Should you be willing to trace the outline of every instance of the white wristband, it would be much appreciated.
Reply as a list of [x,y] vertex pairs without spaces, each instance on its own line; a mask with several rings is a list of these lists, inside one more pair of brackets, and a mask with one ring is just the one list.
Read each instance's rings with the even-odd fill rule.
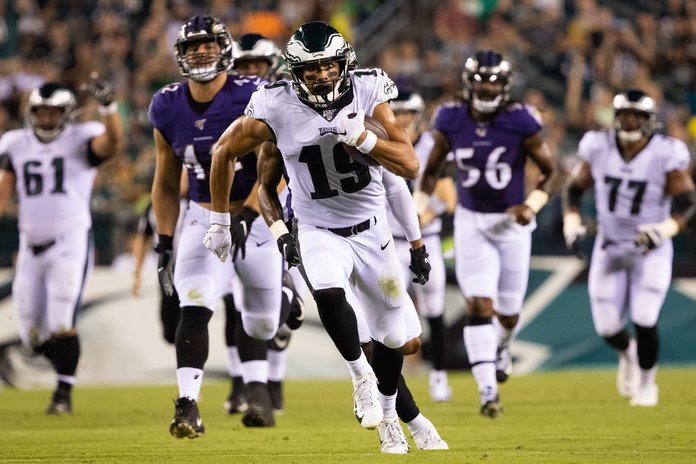
[[229,213],[222,212],[210,211],[209,216],[209,221],[211,225],[215,224],[229,227],[231,223],[231,218]]
[[413,192],[413,200],[416,208],[416,212],[419,216],[423,215],[427,211],[430,199],[430,196],[421,190],[417,190]]
[[540,190],[536,189],[532,191],[524,202],[536,215],[549,200],[549,195],[547,192]]
[[661,222],[656,224],[655,225],[655,229],[665,238],[669,237],[673,237],[679,233],[680,228],[678,222],[673,218],[671,217]]
[[289,233],[289,231],[285,223],[281,220],[277,220],[269,227],[272,234],[277,241],[282,235]]
[[576,230],[582,227],[582,220],[580,214],[576,212],[572,211],[563,215],[563,220],[564,230]]
[[105,106],[101,105],[98,106],[98,111],[101,116],[106,116],[114,114],[118,112],[118,105],[115,101],[110,104]]
[[355,147],[362,153],[367,154],[374,149],[377,141],[377,136],[371,130],[366,130],[366,136],[364,140],[361,144]]

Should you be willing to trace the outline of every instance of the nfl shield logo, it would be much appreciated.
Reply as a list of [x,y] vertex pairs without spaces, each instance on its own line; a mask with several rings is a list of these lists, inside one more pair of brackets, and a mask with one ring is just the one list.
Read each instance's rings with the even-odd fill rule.
[[475,129],[475,132],[478,137],[485,137],[487,132],[486,128],[480,127],[479,127]]
[[195,127],[199,130],[203,130],[206,122],[206,119],[195,120]]
[[335,115],[336,111],[336,110],[331,109],[327,109],[322,112],[322,117],[328,121],[332,121]]

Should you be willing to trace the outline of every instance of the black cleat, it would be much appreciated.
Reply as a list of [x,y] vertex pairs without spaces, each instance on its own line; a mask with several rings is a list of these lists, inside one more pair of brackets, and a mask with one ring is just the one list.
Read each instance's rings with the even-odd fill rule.
[[196,401],[186,397],[182,397],[174,401],[175,405],[175,415],[169,427],[170,434],[176,438],[197,438],[206,431],[199,413]]
[[242,419],[242,423],[247,427],[271,427],[275,426],[275,419],[273,413],[273,409],[266,384],[259,382],[251,382],[247,384],[248,402],[249,406]]
[[494,419],[501,415],[503,411],[503,407],[502,403],[497,395],[494,399],[489,400],[482,404],[480,411],[481,415]]
[[53,394],[51,403],[49,405],[46,410],[46,414],[55,415],[69,415],[72,413],[70,393],[60,390],[56,390]]
[[282,381],[272,381],[268,380],[267,387],[272,407],[275,414],[283,414],[283,390]]
[[232,387],[227,399],[224,404],[224,408],[227,413],[231,415],[233,414],[244,413],[248,408],[248,404],[246,394],[246,388],[240,377],[234,377],[232,380]]
[[304,303],[295,286],[291,275],[288,271],[284,271],[282,281],[282,285],[292,291],[293,295],[291,302],[291,308],[286,323],[291,330],[297,330],[302,324],[304,320]]

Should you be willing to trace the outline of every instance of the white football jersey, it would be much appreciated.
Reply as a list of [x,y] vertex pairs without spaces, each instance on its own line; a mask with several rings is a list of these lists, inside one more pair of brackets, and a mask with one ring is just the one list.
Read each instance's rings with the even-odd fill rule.
[[380,69],[359,69],[351,72],[353,99],[348,105],[338,110],[316,110],[300,101],[291,83],[283,80],[260,88],[253,94],[246,111],[246,115],[266,122],[275,134],[277,146],[282,154],[289,179],[289,188],[292,193],[292,206],[296,217],[302,223],[322,227],[348,227],[384,212],[385,195],[379,167],[366,166],[352,161],[337,138],[336,117],[342,113],[353,113],[361,109],[370,116],[377,105],[395,98],[398,93],[397,88],[388,76]]
[[91,164],[88,158],[88,142],[105,131],[105,127],[99,122],[93,121],[84,123],[67,125],[58,137],[47,143],[41,142],[30,128],[9,131],[0,138],[0,155],[8,155],[16,180],[15,185],[19,201],[19,231],[32,243],[38,243],[52,239],[66,231],[78,228],[87,229],[91,228],[90,199],[97,168]]
[[[435,143],[432,135],[428,130],[421,134],[414,144],[414,149],[420,162],[419,175],[423,173],[431,151]],[[437,217],[420,229],[423,236],[437,234],[441,231],[442,225],[441,217]],[[388,218],[390,227],[394,237],[405,239],[403,231],[398,221],[388,208],[389,213]],[[413,184],[409,182],[410,189],[413,190]]]
[[578,149],[578,156],[590,164],[594,183],[595,201],[599,226],[605,237],[616,242],[633,241],[639,224],[656,223],[667,219],[671,213],[671,198],[665,193],[666,175],[670,171],[686,169],[689,164],[690,156],[687,146],[677,139],[659,134],[653,135],[645,148],[627,163],[621,155],[616,142],[615,131],[588,131],[581,140]]

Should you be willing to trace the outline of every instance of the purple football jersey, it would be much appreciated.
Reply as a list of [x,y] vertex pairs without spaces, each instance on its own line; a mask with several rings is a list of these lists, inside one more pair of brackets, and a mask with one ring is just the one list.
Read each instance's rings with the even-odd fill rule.
[[[154,95],[149,108],[149,115],[152,125],[159,130],[165,139],[169,143],[177,157],[181,159],[188,172],[189,187],[188,196],[190,200],[197,202],[210,202],[209,177],[211,162],[211,147],[234,120],[243,115],[252,93],[266,81],[256,77],[243,77],[230,75],[222,89],[217,93],[212,102],[202,114],[195,112],[191,106],[188,82],[166,85]],[[250,153],[238,159],[233,185],[230,194],[230,201],[242,200],[248,196],[257,178],[255,153]]]
[[542,126],[534,108],[528,105],[513,103],[508,105],[491,121],[485,123],[477,122],[470,116],[467,102],[460,101],[441,105],[434,116],[433,127],[442,133],[449,142],[451,150],[455,156],[457,167],[457,187],[459,204],[469,210],[486,213],[504,212],[508,207],[524,202],[524,188],[526,155],[521,149],[522,142],[527,138],[539,132]]

